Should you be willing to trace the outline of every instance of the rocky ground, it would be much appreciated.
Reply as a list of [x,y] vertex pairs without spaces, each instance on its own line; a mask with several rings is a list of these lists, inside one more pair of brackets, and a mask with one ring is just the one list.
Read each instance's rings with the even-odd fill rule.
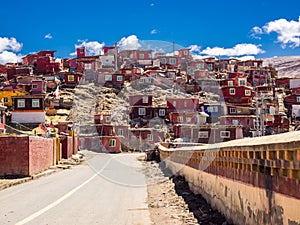
[[189,188],[188,184],[182,176],[173,176],[163,165],[163,163],[149,162],[143,162],[144,166],[144,173],[146,177],[148,186],[148,203],[151,219],[153,223],[158,225],[162,224],[169,225],[190,225],[194,224],[213,225],[224,225],[228,224],[223,215],[216,210],[212,209],[211,207],[201,195],[194,195]]

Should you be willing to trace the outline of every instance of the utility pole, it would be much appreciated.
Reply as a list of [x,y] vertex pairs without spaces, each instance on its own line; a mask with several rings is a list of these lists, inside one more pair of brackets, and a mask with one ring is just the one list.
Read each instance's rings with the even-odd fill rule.
[[117,43],[115,43],[115,72],[119,71],[118,70],[118,52]]
[[256,89],[255,94],[256,110],[256,135],[259,136],[260,136],[260,121],[258,109],[259,109],[258,106],[258,94]]
[[263,137],[265,132],[264,123],[264,118],[265,108],[265,104],[264,99],[265,101],[265,97],[262,93],[261,95],[261,134]]

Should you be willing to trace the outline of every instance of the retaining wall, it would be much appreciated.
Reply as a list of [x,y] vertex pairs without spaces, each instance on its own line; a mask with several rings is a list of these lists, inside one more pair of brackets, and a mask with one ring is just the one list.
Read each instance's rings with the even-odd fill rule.
[[[258,142],[250,146],[251,143],[233,142],[235,144],[222,144],[217,147],[213,145],[208,147],[184,147],[184,149],[167,149],[165,144],[159,146],[161,158],[171,170],[175,174],[183,175],[189,183],[191,189],[196,193],[202,194],[211,204],[225,215],[229,220],[235,224],[267,224],[272,225],[277,224],[300,225],[300,140],[296,141],[285,140],[282,142],[263,142],[259,143],[259,139],[250,139],[253,141],[258,140]],[[236,144],[241,144],[241,146],[236,146]]]

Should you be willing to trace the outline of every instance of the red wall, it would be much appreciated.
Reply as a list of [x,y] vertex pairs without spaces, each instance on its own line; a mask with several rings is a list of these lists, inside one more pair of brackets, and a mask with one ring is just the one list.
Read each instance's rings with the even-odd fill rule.
[[29,137],[29,150],[30,148],[29,155],[29,175],[35,174],[43,171],[50,167],[52,164],[53,166],[54,159],[54,155],[55,139],[49,138],[33,137]]
[[18,175],[25,176],[29,175],[29,141],[28,137],[6,137],[2,136],[4,137],[0,137],[0,176],[9,175]]
[[8,175],[25,176],[30,176],[37,173],[47,169],[53,164],[55,157],[54,155],[55,139],[50,138],[32,137],[25,136],[11,137],[4,136],[0,138],[0,176]]

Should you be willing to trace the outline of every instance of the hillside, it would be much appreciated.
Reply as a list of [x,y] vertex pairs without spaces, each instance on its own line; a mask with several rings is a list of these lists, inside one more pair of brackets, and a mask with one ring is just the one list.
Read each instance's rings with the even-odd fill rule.
[[279,57],[267,58],[263,59],[265,67],[266,65],[267,67],[270,63],[278,72],[278,77],[283,77],[300,78],[300,56],[282,56],[284,57]]

